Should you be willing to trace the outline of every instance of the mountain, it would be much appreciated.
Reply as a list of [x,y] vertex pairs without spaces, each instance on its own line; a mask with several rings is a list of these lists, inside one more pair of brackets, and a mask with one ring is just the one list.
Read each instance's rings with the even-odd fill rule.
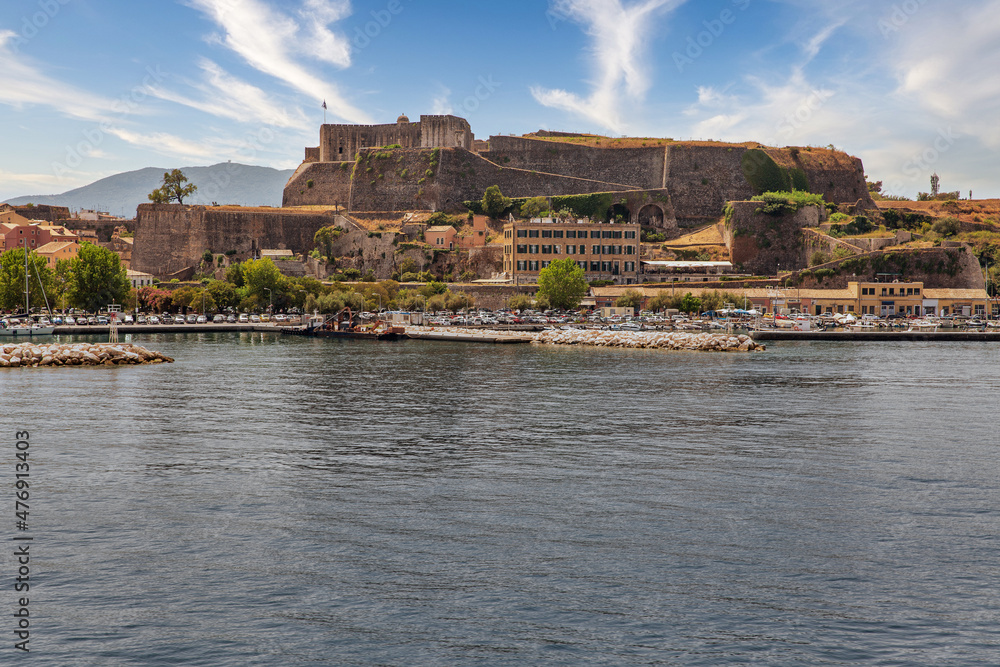
[[[283,187],[295,170],[283,170],[232,163],[222,163],[206,167],[188,167],[180,169],[198,189],[194,196],[185,199],[185,204],[232,204],[250,206],[281,206]],[[161,185],[164,173],[173,169],[151,167],[111,176],[82,187],[61,194],[24,196],[8,200],[11,205],[22,205],[28,203],[67,206],[72,210],[95,209],[130,218],[135,216],[137,206],[142,203],[149,203],[148,194]]]

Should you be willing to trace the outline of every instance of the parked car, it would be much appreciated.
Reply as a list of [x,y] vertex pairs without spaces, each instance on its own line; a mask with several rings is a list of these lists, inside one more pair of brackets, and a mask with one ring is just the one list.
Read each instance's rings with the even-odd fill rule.
[[98,318],[95,316],[88,316],[87,319],[87,324],[90,325],[94,325],[98,324]]
[[109,320],[107,316],[106,316],[101,315],[96,317],[96,323],[100,325],[107,325],[109,324]]
[[198,315],[196,319],[196,323],[199,324],[203,324],[207,323],[207,317],[204,315]]
[[184,324],[185,320],[184,316],[178,314],[173,320],[175,324]]
[[249,315],[245,313],[243,313],[239,315],[238,320],[240,323],[249,323],[250,321]]
[[260,316],[261,322],[269,322],[271,321],[271,317],[269,314],[265,313]]
[[75,318],[71,315],[67,315],[62,318],[63,322],[63,324],[68,325],[74,325],[77,323],[76,322]]
[[225,316],[221,314],[216,314],[213,318],[213,323],[224,323],[226,320],[226,316]]
[[249,317],[251,323],[260,323],[261,319],[259,315],[255,314],[254,314]]
[[147,324],[147,318],[145,315],[141,314],[137,316],[137,324],[143,325],[142,324]]
[[197,323],[197,315],[192,313],[187,315],[186,320],[187,323]]
[[274,317],[274,321],[279,322],[284,322],[288,321],[288,318],[283,314],[276,314]]
[[152,315],[147,318],[148,325],[149,324],[154,325],[158,325],[162,322],[161,321],[159,317],[160,316]]
[[237,322],[237,318],[235,314],[229,314],[226,318],[226,322],[229,323],[235,323]]

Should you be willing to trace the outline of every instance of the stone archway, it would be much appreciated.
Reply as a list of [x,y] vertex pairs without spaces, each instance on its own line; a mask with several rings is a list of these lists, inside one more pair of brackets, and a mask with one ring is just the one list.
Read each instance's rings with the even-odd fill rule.
[[664,227],[664,221],[665,217],[663,209],[659,205],[650,203],[644,206],[640,209],[637,217],[639,224],[643,227],[647,227],[660,228]]
[[631,212],[626,204],[617,203],[608,208],[606,215],[606,220],[613,222],[620,216],[623,222],[631,222]]

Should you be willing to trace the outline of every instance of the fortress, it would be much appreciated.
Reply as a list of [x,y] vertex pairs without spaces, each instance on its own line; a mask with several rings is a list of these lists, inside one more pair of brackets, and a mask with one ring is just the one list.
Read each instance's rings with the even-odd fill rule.
[[832,148],[799,147],[773,148],[756,143],[682,142],[661,138],[615,138],[581,134],[542,131],[522,136],[491,136],[488,141],[476,141],[467,120],[453,116],[422,116],[417,124],[400,115],[395,124],[367,126],[322,125],[319,146],[305,149],[305,159],[284,189],[283,206],[323,205],[343,207],[350,211],[399,211],[404,210],[465,211],[464,202],[479,199],[488,186],[497,185],[507,197],[559,196],[611,193],[624,209],[615,212],[676,237],[682,229],[719,218],[726,201],[743,200],[765,191],[795,188],[823,194],[826,201],[872,211],[876,208],[868,193],[862,161]]

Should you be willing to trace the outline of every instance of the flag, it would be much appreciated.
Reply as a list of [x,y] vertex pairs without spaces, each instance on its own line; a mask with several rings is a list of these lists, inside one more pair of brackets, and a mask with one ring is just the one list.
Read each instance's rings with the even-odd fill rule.
[[322,108],[325,110],[327,110],[327,104],[325,100],[325,98],[322,104]]

